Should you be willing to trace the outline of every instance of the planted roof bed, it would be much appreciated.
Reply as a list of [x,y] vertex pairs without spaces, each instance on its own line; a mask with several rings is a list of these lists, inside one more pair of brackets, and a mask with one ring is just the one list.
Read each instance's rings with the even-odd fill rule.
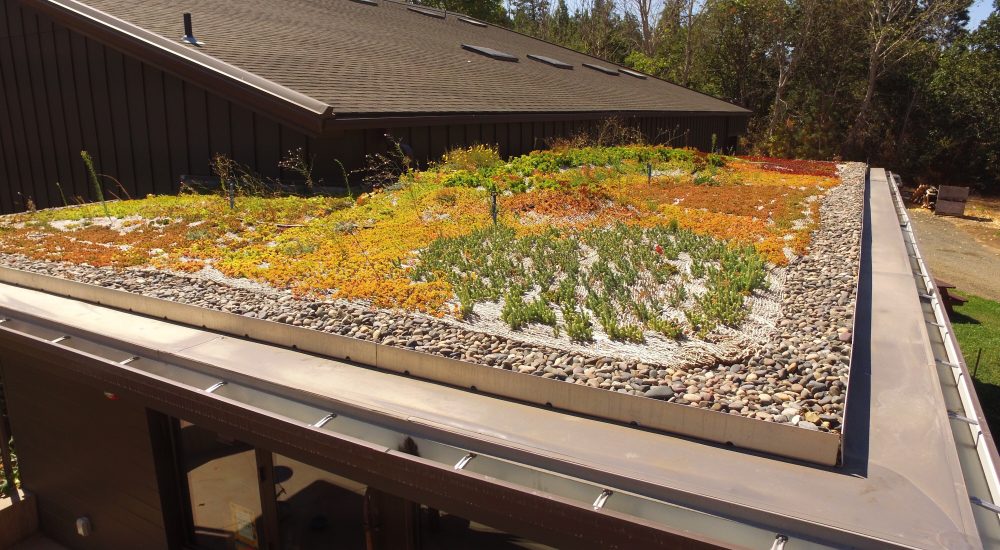
[[397,183],[361,196],[262,196],[248,188],[231,186],[232,195],[187,193],[67,207],[7,216],[0,221],[0,249],[4,265],[259,319],[264,319],[535,377],[823,432],[839,433],[843,420],[857,278],[864,169],[856,165],[728,157],[657,146],[563,148],[537,152],[505,162],[485,147],[453,151],[430,170],[405,174]]

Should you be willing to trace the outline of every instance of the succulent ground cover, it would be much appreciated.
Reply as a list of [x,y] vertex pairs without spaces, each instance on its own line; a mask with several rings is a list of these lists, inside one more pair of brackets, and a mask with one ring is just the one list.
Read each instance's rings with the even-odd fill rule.
[[[0,258],[7,264],[319,329],[469,360],[536,375],[776,421],[803,421],[752,398],[791,383],[788,399],[815,414],[836,415],[841,404],[836,396],[819,405],[820,395],[845,372],[828,368],[821,383],[792,369],[781,371],[788,380],[773,380],[774,364],[787,364],[788,347],[773,356],[763,354],[776,328],[788,326],[782,316],[800,306],[810,315],[821,315],[810,301],[799,303],[784,292],[801,261],[820,225],[820,211],[830,191],[843,187],[835,164],[728,157],[657,146],[637,146],[557,148],[504,161],[486,146],[453,151],[427,170],[405,174],[390,186],[356,197],[301,197],[188,193],[25,213],[0,219]],[[236,304],[228,293],[204,289],[200,282],[289,293],[287,299]],[[838,420],[813,418],[814,428],[837,430]],[[823,331],[842,329],[844,320],[824,325]]]

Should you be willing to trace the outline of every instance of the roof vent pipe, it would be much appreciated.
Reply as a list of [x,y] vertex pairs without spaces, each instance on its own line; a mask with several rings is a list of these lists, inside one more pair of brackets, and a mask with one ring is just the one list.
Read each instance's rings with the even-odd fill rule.
[[196,46],[200,46],[203,44],[195,38],[193,34],[192,25],[192,19],[190,13],[183,13],[184,31],[184,35],[182,38],[183,41]]

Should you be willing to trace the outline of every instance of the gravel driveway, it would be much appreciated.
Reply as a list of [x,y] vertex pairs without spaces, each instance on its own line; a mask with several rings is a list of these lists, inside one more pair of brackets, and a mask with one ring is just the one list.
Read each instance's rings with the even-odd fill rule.
[[983,243],[957,224],[957,220],[935,215],[928,210],[911,208],[909,212],[917,237],[920,250],[924,257],[933,276],[955,285],[959,291],[994,300],[1000,300],[1000,250]]

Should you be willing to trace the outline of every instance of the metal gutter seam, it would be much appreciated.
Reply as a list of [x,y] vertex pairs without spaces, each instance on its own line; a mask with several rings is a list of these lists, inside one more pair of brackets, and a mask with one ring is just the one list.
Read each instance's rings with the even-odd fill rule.
[[227,97],[277,117],[314,134],[320,134],[327,122],[335,117],[332,106],[328,104],[215,58],[193,47],[169,39],[74,0],[16,0],[25,6],[33,9],[74,30],[105,44],[213,91],[222,86],[221,92],[235,92],[235,97]]

